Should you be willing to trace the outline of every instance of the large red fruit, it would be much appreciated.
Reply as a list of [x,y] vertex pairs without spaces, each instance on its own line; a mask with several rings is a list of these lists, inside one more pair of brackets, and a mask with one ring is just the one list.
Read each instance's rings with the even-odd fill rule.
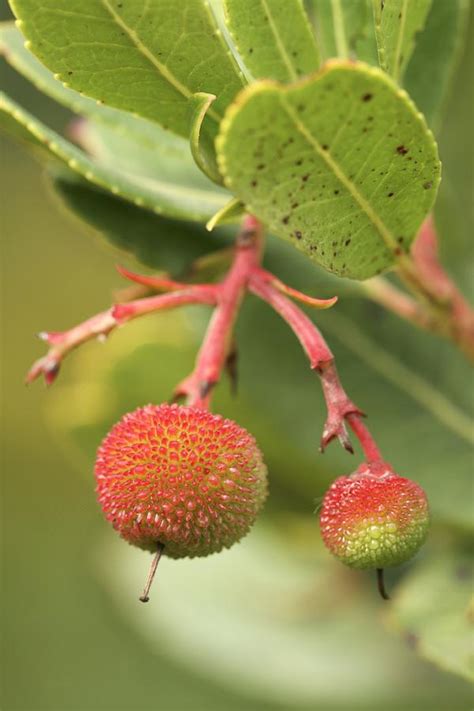
[[261,453],[253,437],[234,422],[202,410],[180,406],[163,404],[159,406],[148,405],[124,416],[110,431],[99,448],[95,468],[99,501],[106,517],[123,538],[140,548],[156,551],[158,543],[164,546],[164,552],[173,558],[203,556],[231,546],[248,532],[267,495],[267,474]]
[[348,565],[358,568],[382,568],[400,564],[412,557],[425,541],[429,523],[429,512],[426,496],[422,488],[413,481],[396,475],[389,466],[381,462],[375,465],[363,464],[354,474],[337,478],[324,497],[320,518],[321,531],[325,545],[335,556]]

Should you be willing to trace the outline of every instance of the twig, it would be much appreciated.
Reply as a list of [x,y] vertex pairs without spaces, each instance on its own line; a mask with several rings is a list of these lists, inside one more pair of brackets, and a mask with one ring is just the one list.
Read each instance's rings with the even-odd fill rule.
[[[423,224],[410,254],[401,255],[397,261],[398,275],[408,288],[420,301],[421,311],[406,310],[398,298],[390,304],[390,299],[384,299],[384,305],[425,328],[453,341],[470,360],[474,362],[474,311],[445,271],[438,258],[438,240],[433,220],[430,216]],[[420,319],[420,313],[425,314]]]
[[202,287],[194,286],[184,290],[137,300],[124,304],[118,304],[92,317],[78,325],[64,332],[43,332],[39,334],[40,338],[49,344],[50,348],[47,355],[37,360],[27,374],[26,382],[30,383],[36,379],[42,374],[47,385],[51,385],[57,377],[61,363],[67,354],[80,345],[94,338],[104,339],[119,325],[140,315],[163,310],[187,304],[214,304],[216,299],[215,286],[206,285]]
[[359,419],[363,413],[350,399],[341,385],[332,353],[320,332],[308,317],[288,296],[317,308],[330,308],[337,299],[320,299],[306,295],[288,286],[260,266],[263,243],[263,229],[258,220],[247,214],[237,237],[231,266],[221,283],[188,285],[163,277],[140,276],[120,267],[120,274],[147,289],[165,290],[169,292],[121,303],[66,332],[42,334],[51,347],[47,355],[35,363],[26,380],[31,381],[43,373],[48,384],[57,376],[60,362],[69,351],[95,336],[104,337],[119,325],[142,315],[187,304],[207,304],[215,307],[193,371],[175,390],[176,397],[185,397],[189,406],[208,409],[213,389],[226,365],[232,365],[232,353],[235,349],[233,330],[241,302],[247,290],[269,303],[285,320],[296,334],[308,356],[311,366],[319,374],[327,407],[327,417],[321,440],[321,452],[336,437],[348,451],[353,452],[346,425],[346,420],[360,441],[368,461],[380,460],[380,454],[368,430]]
[[249,287],[251,291],[271,305],[290,326],[299,340],[310,361],[311,368],[317,371],[320,378],[327,407],[327,417],[321,440],[321,452],[336,436],[347,451],[353,452],[345,422],[348,421],[356,435],[360,440],[365,453],[371,458],[375,456],[380,460],[380,454],[367,428],[360,422],[360,418],[364,413],[353,403],[341,385],[335,364],[333,355],[322,335],[312,321],[293,303],[270,283],[261,279],[259,273],[252,275]]
[[247,216],[244,220],[241,231],[237,237],[233,264],[225,278],[216,288],[217,304],[210,322],[202,345],[197,358],[195,369],[177,388],[175,392],[176,396],[186,396],[188,406],[208,408],[212,390],[219,380],[223,369],[227,361],[232,343],[233,328],[241,302],[246,290],[250,275],[257,266],[261,257],[262,227],[252,216]]

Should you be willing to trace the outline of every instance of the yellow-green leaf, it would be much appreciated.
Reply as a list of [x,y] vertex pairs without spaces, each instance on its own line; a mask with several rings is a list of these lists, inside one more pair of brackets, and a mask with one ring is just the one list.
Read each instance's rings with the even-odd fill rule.
[[269,78],[289,82],[315,71],[319,65],[319,55],[313,34],[301,0],[229,0],[225,0],[226,21],[237,48],[247,67],[255,78]]
[[139,175],[121,170],[116,163],[112,164],[92,158],[83,151],[43,124],[4,94],[0,92],[0,114],[4,114],[9,124],[16,123],[23,138],[30,137],[34,145],[42,148],[44,154],[66,165],[69,169],[89,182],[140,207],[148,208],[160,215],[198,221],[206,221],[227,203],[228,197],[225,191],[213,190],[210,182],[211,189],[196,186],[144,174]]
[[470,681],[474,681],[474,659],[472,653],[472,645],[474,634],[474,607],[472,557],[453,547],[444,552],[433,551],[430,557],[418,563],[396,591],[389,615],[389,619],[393,627],[402,634],[409,644],[420,655],[443,669],[464,677]]
[[242,92],[227,112],[217,143],[220,168],[228,188],[277,235],[287,239],[327,269],[341,276],[364,279],[389,268],[410,246],[423,220],[433,205],[440,176],[440,167],[436,144],[423,119],[407,96],[382,71],[363,64],[332,61],[315,77],[287,86],[267,81],[257,82]]
[[378,48],[380,66],[392,76],[396,81],[400,82],[412,53],[415,47],[416,35],[422,31],[432,0],[372,0],[373,2],[376,36]]
[[167,0],[124,0],[120,3],[113,0],[11,0],[11,5],[32,51],[63,83],[79,92],[109,105],[150,119],[183,136],[189,136],[188,102],[194,93],[203,91],[217,95],[216,101],[209,113],[214,132],[226,107],[243,84],[243,78],[217,26],[208,4],[202,0],[180,0],[174,3]]

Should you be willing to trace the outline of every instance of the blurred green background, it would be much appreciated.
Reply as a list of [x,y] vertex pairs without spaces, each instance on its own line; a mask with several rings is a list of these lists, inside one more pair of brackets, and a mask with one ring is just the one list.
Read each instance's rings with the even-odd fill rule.
[[[431,336],[417,333],[367,302],[346,298],[337,313],[317,316],[335,350],[343,382],[356,401],[371,414],[371,424],[389,459],[400,471],[424,483],[433,504],[435,525],[429,544],[415,563],[389,575],[389,585],[397,590],[388,607],[377,598],[371,576],[343,569],[322,550],[313,509],[332,477],[349,471],[357,463],[333,445],[323,458],[317,452],[317,440],[324,416],[319,388],[295,342],[276,317],[252,300],[245,306],[238,331],[241,346],[241,397],[234,403],[224,382],[219,391],[215,407],[250,429],[263,447],[272,477],[272,491],[265,515],[252,534],[235,549],[202,561],[163,561],[150,604],[136,602],[150,562],[148,556],[119,541],[104,522],[95,500],[92,472],[94,451],[102,436],[121,413],[145,402],[166,400],[174,384],[190,370],[206,314],[198,310],[148,319],[118,333],[107,345],[91,344],[68,360],[54,389],[47,391],[38,383],[26,389],[22,380],[31,362],[45,351],[33,335],[42,329],[61,330],[104,308],[121,282],[112,265],[118,260],[135,265],[67,212],[38,163],[13,141],[2,137],[1,223],[3,278],[3,462],[3,573],[2,706],[6,711],[205,710],[353,709],[458,710],[472,708],[472,690],[465,679],[471,652],[467,602],[470,585],[464,562],[472,516],[472,453],[459,433],[459,415],[472,404],[473,381],[460,355]],[[445,177],[438,210],[446,262],[472,297],[472,41],[456,80],[440,142]],[[2,84],[15,98],[56,129],[63,129],[70,117],[2,64]],[[296,287],[318,293],[317,271],[288,247],[270,243],[268,259]],[[449,414],[433,392],[454,403],[454,420]],[[0,18],[11,16],[4,2]]]

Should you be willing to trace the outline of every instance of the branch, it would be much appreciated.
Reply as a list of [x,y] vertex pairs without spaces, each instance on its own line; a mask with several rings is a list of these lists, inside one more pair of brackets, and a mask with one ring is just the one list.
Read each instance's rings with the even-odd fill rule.
[[311,368],[317,371],[320,378],[327,407],[327,417],[321,440],[321,452],[336,436],[347,451],[353,451],[345,423],[346,419],[352,427],[357,437],[361,438],[361,444],[366,452],[370,451],[371,455],[378,451],[372,439],[372,448],[368,450],[370,434],[364,425],[354,427],[353,423],[358,422],[363,413],[351,400],[341,385],[335,364],[333,355],[322,335],[317,328],[301,309],[282,294],[269,282],[262,279],[260,273],[254,273],[249,284],[250,291],[271,305],[289,325],[299,340],[309,359]]
[[48,384],[52,383],[66,354],[79,345],[94,337],[104,337],[119,325],[142,315],[187,304],[206,304],[215,306],[193,372],[176,388],[175,395],[186,397],[188,406],[208,409],[213,388],[219,380],[224,367],[228,369],[234,381],[236,348],[233,339],[233,329],[243,297],[248,289],[273,307],[289,325],[300,341],[310,361],[311,366],[319,375],[327,407],[327,417],[321,440],[321,452],[336,436],[347,451],[353,452],[346,425],[347,421],[360,442],[368,462],[381,462],[380,453],[369,431],[360,419],[363,414],[347,395],[340,382],[332,353],[321,333],[301,309],[289,299],[288,295],[316,308],[329,308],[337,299],[320,299],[308,296],[286,285],[260,266],[263,241],[263,227],[255,217],[246,215],[236,240],[231,267],[221,283],[188,285],[163,277],[140,276],[121,268],[119,273],[142,287],[170,292],[117,304],[108,310],[63,333],[46,333],[41,336],[51,345],[48,354],[34,364],[27,378],[28,383],[43,373]]
[[215,285],[197,285],[195,286],[190,286],[183,290],[140,299],[126,303],[116,304],[112,309],[112,314],[118,324],[122,324],[140,316],[158,311],[185,305],[194,304],[200,304],[213,305],[216,303],[218,290]]
[[192,374],[179,384],[175,392],[176,397],[185,396],[189,406],[208,408],[213,388],[219,382],[222,371],[228,362],[234,347],[232,336],[235,322],[251,273],[258,265],[261,257],[262,227],[252,216],[247,216],[244,220],[241,231],[237,237],[233,264],[223,281],[216,287],[217,305],[211,319]]
[[43,374],[46,384],[51,385],[57,377],[61,362],[68,353],[83,343],[94,338],[103,339],[118,325],[112,314],[112,308],[96,315],[65,332],[40,332],[39,337],[51,346],[47,355],[37,360],[30,369],[26,377],[26,383],[29,384]]
[[427,330],[436,330],[434,325],[432,316],[425,306],[393,285],[383,277],[374,277],[360,284],[361,290],[371,299],[394,313],[401,318],[411,322],[421,328]]
[[105,311],[94,316],[69,330],[62,332],[42,332],[39,336],[51,346],[47,354],[35,362],[26,377],[26,382],[30,383],[43,374],[47,385],[51,385],[57,377],[61,363],[67,354],[80,345],[94,338],[104,339],[118,326],[141,315],[187,304],[214,304],[216,300],[216,287],[207,285],[202,287],[194,286],[184,290],[136,300],[125,304],[118,304]]
[[401,255],[398,261],[398,275],[420,302],[418,310],[406,309],[398,297],[390,303],[391,296],[387,290],[379,301],[392,310],[425,328],[453,341],[470,360],[474,362],[474,311],[445,271],[439,260],[438,253],[438,240],[433,220],[431,216],[423,223],[410,255]]

